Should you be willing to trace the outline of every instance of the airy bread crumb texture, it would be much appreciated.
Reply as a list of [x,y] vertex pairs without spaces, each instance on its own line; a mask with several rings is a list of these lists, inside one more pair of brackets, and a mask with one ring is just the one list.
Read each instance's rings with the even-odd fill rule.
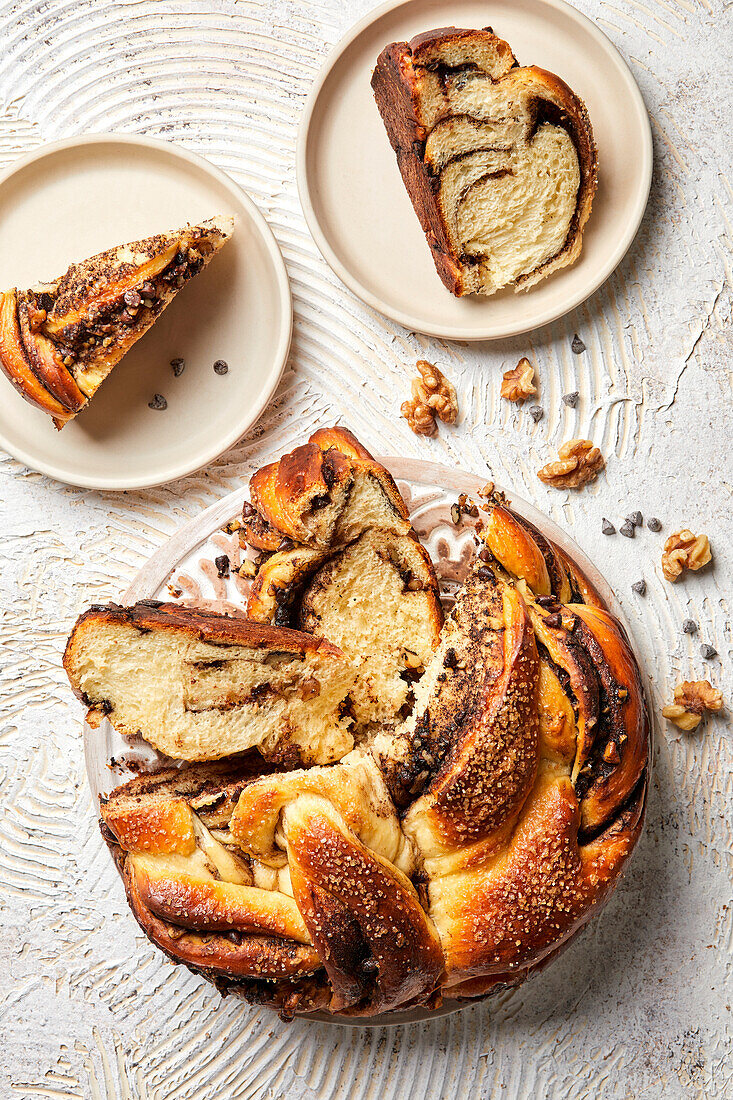
[[327,563],[315,576],[304,594],[299,625],[304,630],[332,641],[350,657],[355,667],[356,679],[351,691],[353,711],[358,726],[367,727],[373,723],[394,721],[407,701],[411,681],[421,674],[437,644],[441,625],[429,569],[418,544],[411,538],[390,535],[383,531],[370,531]]
[[597,158],[592,129],[584,104],[557,76],[534,67],[518,67],[508,45],[487,29],[479,32],[448,28],[420,34],[410,42],[392,43],[381,52],[372,79],[373,90],[406,187],[429,243],[440,278],[454,295],[492,294],[506,287],[525,289],[577,259],[596,187]]
[[340,705],[355,678],[350,663],[329,648],[299,653],[269,651],[237,645],[214,645],[192,638],[186,632],[170,630],[142,632],[122,623],[99,623],[84,632],[84,643],[76,647],[75,673],[79,687],[99,716],[107,713],[116,729],[127,735],[139,734],[167,756],[193,761],[214,759],[257,747],[266,757],[322,764],[341,758],[353,745],[347,719],[340,717]]

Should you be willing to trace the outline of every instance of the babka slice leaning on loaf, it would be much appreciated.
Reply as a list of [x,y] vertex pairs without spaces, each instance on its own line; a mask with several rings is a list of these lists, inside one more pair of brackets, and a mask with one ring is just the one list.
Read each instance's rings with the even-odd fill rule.
[[372,77],[373,91],[406,187],[431,249],[437,271],[446,287],[456,296],[477,293],[490,295],[503,288],[527,289],[578,258],[597,183],[597,154],[586,106],[560,78],[537,67],[519,67],[508,44],[487,29],[465,30],[451,27],[425,32],[407,42],[390,43],[381,53]]
[[52,416],[59,430],[92,398],[103,381],[138,339],[144,335],[183,286],[201,271],[232,235],[232,219],[219,217],[113,248],[69,267],[66,273],[50,283],[25,290],[14,288],[0,294],[0,367],[26,401]]
[[430,557],[413,532],[408,510],[391,475],[346,429],[337,427],[319,430],[302,446],[254,474],[250,484],[253,507],[246,506],[242,534],[248,544],[276,550],[260,564],[248,601],[247,612],[251,619],[293,626],[334,642],[352,661],[357,677],[349,696],[357,735],[366,733],[373,723],[394,723],[411,699],[411,684],[419,677],[438,644],[443,619],[437,579]]
[[285,765],[329,763],[340,758],[354,746],[348,720],[342,716],[342,703],[354,681],[353,667],[341,651],[331,643],[294,630],[252,622],[247,619],[144,600],[129,609],[115,605],[93,607],[78,619],[67,644],[63,663],[75,694],[90,708],[86,720],[94,727],[106,716],[122,735],[139,735],[169,757],[191,761],[213,760],[256,747],[266,759]]

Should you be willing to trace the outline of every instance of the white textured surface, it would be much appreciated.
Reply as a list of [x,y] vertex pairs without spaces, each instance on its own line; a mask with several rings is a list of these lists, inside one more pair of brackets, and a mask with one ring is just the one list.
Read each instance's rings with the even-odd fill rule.
[[[0,462],[3,717],[0,721],[0,966],[0,1096],[112,1098],[116,1100],[330,1098],[471,1097],[731,1097],[733,743],[724,717],[689,736],[668,728],[657,745],[647,830],[627,878],[598,922],[558,963],[514,995],[419,1028],[364,1031],[301,1023],[285,1026],[273,1016],[222,1000],[212,988],[164,961],[135,928],[96,826],[83,774],[78,709],[71,701],[58,660],[72,618],[89,602],[117,596],[145,557],[197,510],[236,486],[258,460],[293,443],[315,426],[341,418],[373,449],[457,464],[519,491],[568,528],[616,587],[648,665],[658,707],[679,678],[709,676],[733,703],[731,617],[731,279],[733,196],[727,80],[733,36],[723,0],[585,0],[579,5],[606,30],[627,58],[651,109],[656,147],[656,176],[646,220],[628,258],[601,293],[567,319],[526,339],[469,348],[429,341],[384,323],[339,286],[307,236],[296,195],[293,165],[298,110],[328,46],[370,5],[360,0],[136,0],[0,0],[0,166],[45,140],[110,128],[167,137],[207,156],[244,184],[269,220],[282,247],[293,285],[296,315],[292,357],[277,399],[254,432],[207,472],[153,492],[113,495],[63,488],[5,458]],[[453,377],[461,397],[461,421],[433,442],[415,438],[397,415],[417,355],[435,359]],[[554,493],[534,476],[565,438],[591,435],[608,457],[608,472],[583,494]],[[715,567],[671,588],[661,577],[659,557],[664,535],[684,524],[711,534]],[[526,353],[537,365],[546,417],[539,424],[499,398],[500,372]],[[663,519],[663,535],[642,531],[633,542],[599,534],[603,514],[617,524],[636,507]],[[704,663],[699,642],[710,641],[722,656]],[[685,616],[701,624],[697,638],[680,633]],[[570,339],[577,330],[589,350],[572,356]],[[578,389],[578,409],[562,406],[560,394]],[[647,597],[634,597],[629,585],[644,575]]]

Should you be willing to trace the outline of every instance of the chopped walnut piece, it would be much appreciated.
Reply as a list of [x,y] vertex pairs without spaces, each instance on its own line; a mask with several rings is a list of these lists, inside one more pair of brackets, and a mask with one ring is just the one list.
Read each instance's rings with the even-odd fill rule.
[[705,680],[692,682],[685,681],[674,687],[674,702],[663,708],[662,715],[679,728],[688,732],[694,730],[699,724],[704,713],[721,711],[723,704],[722,693]]
[[537,475],[541,481],[558,489],[579,488],[593,480],[604,467],[605,463],[600,451],[589,439],[574,439],[563,444],[559,449],[559,459],[546,465],[538,471]]
[[662,569],[664,577],[672,583],[676,582],[686,568],[695,571],[700,569],[712,559],[708,537],[704,535],[695,536],[690,530],[684,529],[669,536],[664,545],[664,551],[662,555]]
[[27,316],[29,327],[32,332],[36,332],[46,320],[47,316],[47,310],[36,307],[33,303],[29,303],[27,307]]
[[603,760],[607,763],[616,764],[620,762],[620,756],[618,750],[618,746],[613,742],[609,742],[606,746],[603,753]]
[[522,402],[529,396],[537,392],[534,382],[534,368],[527,358],[523,357],[513,369],[504,372],[501,387],[501,397],[513,402]]
[[414,397],[409,401],[405,401],[401,406],[401,414],[407,421],[409,426],[414,433],[433,437],[437,432],[437,424],[431,409]]
[[447,424],[454,424],[457,418],[458,409],[455,389],[438,368],[424,360],[418,360],[416,365],[421,377],[413,379],[411,387],[412,398],[401,405],[401,412],[414,433],[432,436],[437,432],[436,417]]

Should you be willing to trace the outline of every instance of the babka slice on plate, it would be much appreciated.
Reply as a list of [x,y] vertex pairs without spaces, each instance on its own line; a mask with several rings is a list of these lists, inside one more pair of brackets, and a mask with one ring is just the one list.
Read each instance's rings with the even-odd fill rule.
[[476,293],[491,295],[504,287],[525,290],[576,260],[581,253],[583,230],[589,216],[597,182],[597,152],[585,104],[559,77],[536,67],[519,67],[508,44],[487,29],[465,30],[452,27],[425,32],[407,42],[390,43],[380,54],[372,79],[373,91],[406,187],[429,243],[437,270],[446,287],[456,296]]
[[234,226],[231,218],[217,217],[193,226],[187,226],[113,248],[73,265],[57,280],[25,290],[15,288],[0,293],[0,367],[27,402],[50,414],[59,429],[76,415],[92,397],[114,367],[151,326],[184,285],[199,273],[230,238]]

